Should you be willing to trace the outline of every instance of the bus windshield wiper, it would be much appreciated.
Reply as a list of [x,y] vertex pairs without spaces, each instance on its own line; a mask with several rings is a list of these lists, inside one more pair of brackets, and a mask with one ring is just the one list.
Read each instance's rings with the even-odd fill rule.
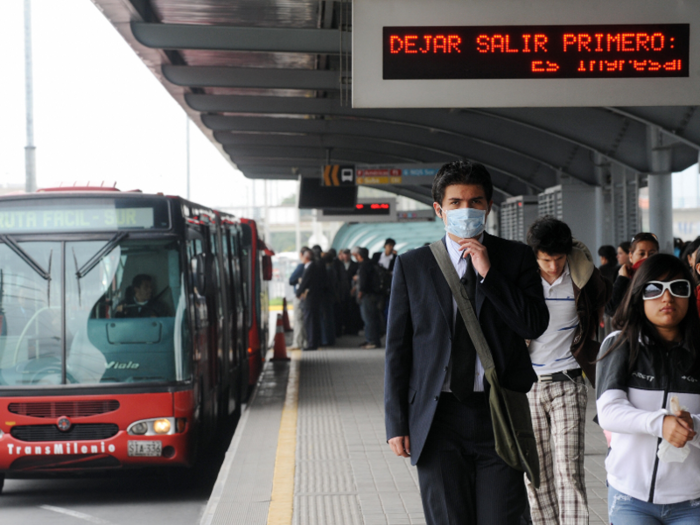
[[19,246],[15,240],[8,235],[0,235],[0,241],[4,242],[4,243],[41,277],[46,280],[51,280],[50,274],[51,258],[49,260],[49,271],[44,270],[42,266],[33,259],[24,249]]
[[[79,280],[86,275],[107,255],[124,239],[128,236],[128,232],[119,232],[113,237],[80,268],[76,270],[76,275]],[[76,265],[77,267],[77,260]]]
[[51,263],[53,250],[50,251],[48,271],[46,270],[20,246],[13,238],[8,235],[0,235],[0,242],[3,242],[42,278],[47,281],[47,300],[49,307],[50,305]]

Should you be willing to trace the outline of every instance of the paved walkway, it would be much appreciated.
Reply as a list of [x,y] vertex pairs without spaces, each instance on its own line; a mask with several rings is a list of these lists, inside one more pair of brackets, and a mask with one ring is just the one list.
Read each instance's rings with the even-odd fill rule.
[[[355,338],[347,338],[338,342],[352,348],[338,348],[303,353],[299,365],[299,391],[292,524],[299,525],[403,525],[425,523],[420,500],[415,469],[409,461],[394,456],[385,442],[383,411],[383,350],[358,350]],[[273,445],[279,431],[285,365],[275,364],[277,372],[271,373],[272,367],[266,368],[262,389],[252,403],[240,434],[234,437],[235,450],[225,464],[214,492],[218,505],[209,505],[203,523],[266,524],[275,452]],[[590,524],[607,524],[607,513],[604,462],[606,445],[602,432],[592,421],[594,392],[590,388],[586,438],[586,477],[591,515]]]

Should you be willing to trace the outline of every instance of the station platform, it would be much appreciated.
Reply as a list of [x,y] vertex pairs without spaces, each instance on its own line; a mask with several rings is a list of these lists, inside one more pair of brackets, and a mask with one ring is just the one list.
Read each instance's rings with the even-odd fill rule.
[[[417,481],[417,472],[408,459],[397,458],[386,445],[383,412],[383,387],[384,349],[360,350],[360,337],[345,337],[338,340],[335,347],[312,352],[291,352],[291,362],[267,362],[260,382],[238,426],[200,525],[409,525],[425,523]],[[586,426],[586,479],[590,511],[590,525],[608,524],[604,461],[607,448],[602,431],[592,420],[594,413],[594,391],[589,387],[589,407]]]

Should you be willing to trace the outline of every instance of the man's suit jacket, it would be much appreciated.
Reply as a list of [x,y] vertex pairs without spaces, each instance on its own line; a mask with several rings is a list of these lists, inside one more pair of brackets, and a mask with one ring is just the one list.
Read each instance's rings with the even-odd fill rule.
[[308,290],[303,306],[305,308],[313,308],[320,307],[326,287],[326,272],[324,263],[313,261],[304,271],[296,293],[298,298]]
[[[445,378],[452,348],[453,308],[451,291],[429,247],[421,247],[399,256],[394,269],[386,341],[385,392],[385,416],[387,439],[408,435],[411,441],[411,461],[415,465],[419,458],[431,426]],[[483,282],[478,277],[475,298],[476,313],[492,354],[501,386],[520,392],[528,392],[536,379],[524,340],[538,337],[547,328],[549,317],[536,260],[529,246],[485,234],[483,244],[487,248],[491,267]]]

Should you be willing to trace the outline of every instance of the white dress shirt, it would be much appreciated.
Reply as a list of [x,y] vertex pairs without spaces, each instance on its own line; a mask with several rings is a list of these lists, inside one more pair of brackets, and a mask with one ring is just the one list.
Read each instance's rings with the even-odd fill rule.
[[[463,258],[464,252],[459,250],[460,244],[454,241],[447,234],[446,239],[447,249],[452,263],[460,279],[464,276],[467,268],[467,261]],[[475,367],[474,392],[484,392],[484,387],[483,382],[484,368],[477,353]],[[452,359],[450,358],[446,375],[442,390],[444,392],[451,392],[450,385],[452,366]],[[455,324],[458,313],[458,307],[455,299],[452,296],[453,315],[452,317],[453,329]],[[474,268],[474,270],[480,283],[483,280]],[[483,243],[483,232],[478,241]]]
[[549,312],[550,321],[546,331],[539,337],[531,341],[528,349],[534,370],[538,375],[545,375],[580,368],[570,351],[576,329],[579,325],[572,280],[568,263],[567,263],[562,274],[551,285],[542,277],[542,283],[545,299]]

